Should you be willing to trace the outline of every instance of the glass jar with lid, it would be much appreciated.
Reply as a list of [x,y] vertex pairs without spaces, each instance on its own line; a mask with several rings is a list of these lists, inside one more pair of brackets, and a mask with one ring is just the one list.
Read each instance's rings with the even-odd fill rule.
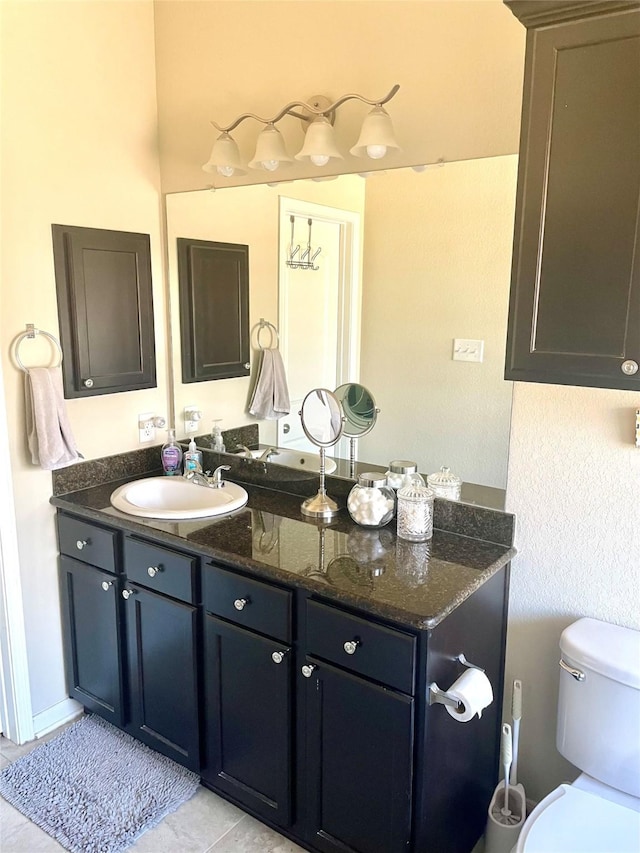
[[386,473],[386,480],[388,485],[395,490],[399,489],[412,484],[424,486],[425,484],[424,480],[418,472],[418,466],[414,461],[406,460],[394,460],[389,463],[389,468]]
[[433,528],[434,492],[428,487],[417,485],[409,485],[399,490],[397,496],[397,533],[399,537],[414,542],[424,542],[432,538]]
[[427,480],[428,486],[434,493],[436,497],[452,500],[459,500],[461,495],[461,488],[462,482],[460,478],[451,472],[448,467],[444,466],[438,472],[428,475]]
[[350,492],[347,501],[347,508],[352,519],[359,525],[372,528],[381,527],[391,521],[395,513],[395,498],[393,490],[387,485],[385,475],[377,472],[361,473],[357,482]]

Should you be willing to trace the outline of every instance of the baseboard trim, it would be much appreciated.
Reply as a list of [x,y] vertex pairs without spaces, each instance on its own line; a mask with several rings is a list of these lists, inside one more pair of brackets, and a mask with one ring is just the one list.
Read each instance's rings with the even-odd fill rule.
[[42,737],[58,727],[68,722],[81,715],[83,711],[83,707],[73,699],[68,698],[34,716],[33,720],[34,734],[36,738]]

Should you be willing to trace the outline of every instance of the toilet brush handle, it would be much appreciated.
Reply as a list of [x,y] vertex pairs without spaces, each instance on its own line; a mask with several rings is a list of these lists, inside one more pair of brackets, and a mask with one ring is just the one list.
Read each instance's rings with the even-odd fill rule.
[[522,682],[518,679],[513,681],[512,701],[513,745],[512,749],[513,753],[511,774],[510,781],[513,785],[517,784],[519,741],[520,720],[522,715]]
[[502,727],[501,746],[501,758],[504,770],[505,770],[505,780],[508,784],[509,778],[509,772],[512,762],[512,737],[511,726],[505,723]]

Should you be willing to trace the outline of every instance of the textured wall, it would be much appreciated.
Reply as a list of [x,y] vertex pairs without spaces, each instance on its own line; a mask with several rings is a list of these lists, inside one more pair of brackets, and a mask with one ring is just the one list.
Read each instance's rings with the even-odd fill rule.
[[580,616],[589,616],[640,630],[640,449],[634,448],[634,414],[640,403],[639,393],[515,382],[508,478],[507,509],[516,514],[516,543],[519,553],[513,564],[508,641],[507,684],[518,676],[524,683],[521,771],[528,795],[538,799],[561,781],[577,776],[577,771],[559,756],[554,746],[558,680],[558,641],[562,629]]

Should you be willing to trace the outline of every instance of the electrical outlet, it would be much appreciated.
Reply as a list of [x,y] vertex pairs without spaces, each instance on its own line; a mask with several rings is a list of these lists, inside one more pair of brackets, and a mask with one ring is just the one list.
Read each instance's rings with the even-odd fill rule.
[[155,430],[154,417],[153,413],[147,413],[138,415],[139,443],[147,443],[153,441],[155,438]]
[[202,417],[202,412],[194,406],[185,407],[183,416],[185,425],[185,431],[187,434],[192,433],[196,433],[198,430],[199,422]]
[[453,352],[452,356],[453,360],[476,362],[482,362],[484,353],[484,340],[459,339],[453,339]]

